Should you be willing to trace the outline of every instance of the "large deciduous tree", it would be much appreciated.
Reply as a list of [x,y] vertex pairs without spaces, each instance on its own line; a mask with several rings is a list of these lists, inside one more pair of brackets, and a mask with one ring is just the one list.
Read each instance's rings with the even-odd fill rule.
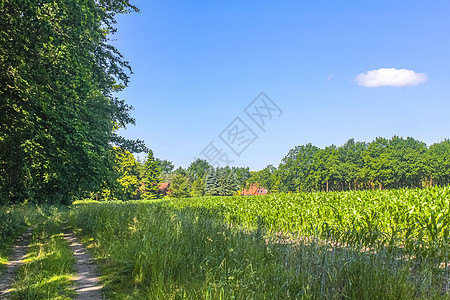
[[251,177],[247,179],[247,183],[250,184],[256,184],[260,185],[265,188],[269,191],[272,192],[276,192],[277,188],[278,180],[276,176],[276,169],[273,165],[268,165],[263,169],[259,171],[253,172],[251,172]]
[[171,161],[165,160],[163,160],[156,158],[157,163],[161,171],[162,176],[163,175],[167,175],[171,173],[174,169],[174,165]]
[[212,166],[205,160],[199,159],[199,158],[192,162],[187,169],[187,171],[192,181],[196,181],[196,180],[205,178],[205,177],[208,172],[208,171]]
[[29,199],[40,202],[67,203],[74,199],[100,190],[115,181],[113,145],[132,151],[139,152],[146,149],[142,142],[126,140],[116,134],[116,129],[135,123],[129,114],[131,107],[115,97],[115,93],[123,89],[128,83],[129,66],[117,49],[109,43],[109,35],[115,32],[115,15],[138,10],[127,0],[78,1],[74,0],[32,1],[2,0],[0,5],[0,198],[2,203],[16,203]]

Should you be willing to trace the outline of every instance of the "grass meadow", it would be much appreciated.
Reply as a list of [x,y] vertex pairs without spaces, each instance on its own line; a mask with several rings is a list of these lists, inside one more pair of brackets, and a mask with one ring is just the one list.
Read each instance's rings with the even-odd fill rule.
[[78,202],[68,211],[68,224],[79,234],[95,256],[102,270],[106,296],[110,299],[449,299],[448,237],[449,223],[450,191],[447,187],[411,190],[284,194],[250,197],[205,197],[175,200],[112,202]]

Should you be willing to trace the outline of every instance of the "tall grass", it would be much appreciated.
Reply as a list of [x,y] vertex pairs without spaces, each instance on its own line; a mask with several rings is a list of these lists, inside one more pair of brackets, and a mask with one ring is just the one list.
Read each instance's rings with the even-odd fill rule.
[[[301,195],[276,195],[267,197],[240,198],[226,197],[203,198],[170,202],[124,202],[78,204],[70,211],[70,223],[91,247],[102,268],[107,297],[113,299],[346,299],[378,299],[445,298],[446,273],[431,256],[421,257],[420,262],[402,254],[403,249],[381,247],[375,251],[364,251],[358,246],[324,243],[318,230],[322,228],[320,221],[312,228],[307,239],[298,235],[292,236],[296,240],[276,237],[267,230],[281,230],[269,222],[276,222],[274,215],[284,219],[279,224],[287,224],[289,219],[299,224],[293,213],[298,214],[293,203],[302,201]],[[308,210],[320,210],[320,206],[314,207],[312,202]],[[287,205],[284,214],[279,214],[282,205]],[[270,206],[277,214],[261,213],[265,211],[270,212]],[[284,228],[286,233],[294,227],[290,225]],[[288,213],[292,214],[287,220],[283,215]],[[259,225],[255,225],[258,214],[260,218]],[[329,194],[333,197],[340,194]]]

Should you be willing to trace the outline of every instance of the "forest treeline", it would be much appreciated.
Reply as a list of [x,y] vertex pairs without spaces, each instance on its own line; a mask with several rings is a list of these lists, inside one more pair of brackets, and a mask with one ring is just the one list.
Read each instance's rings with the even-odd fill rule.
[[345,144],[339,147],[332,145],[322,149],[311,144],[298,146],[290,150],[278,167],[268,166],[254,175],[258,181],[270,190],[287,192],[292,191],[341,191],[350,190],[408,188],[424,187],[434,185],[448,185],[450,181],[450,140],[445,140],[427,147],[425,143],[411,137],[405,138],[395,136],[390,139],[378,138],[371,142],[356,142],[352,139],[348,140]]
[[[214,168],[205,160],[198,159],[190,164],[186,169],[181,168],[175,169],[170,161],[156,159],[151,155],[142,163],[130,156],[131,162],[126,163],[129,167],[122,177],[123,182],[134,182],[134,185],[127,184],[127,198],[132,199],[139,199],[148,187],[163,182],[171,183],[169,197],[184,197],[210,195],[234,195],[250,184],[257,183],[271,192],[335,191],[381,189],[418,188],[437,185],[443,186],[450,184],[450,139],[428,146],[424,143],[411,137],[405,138],[395,136],[390,139],[378,138],[371,142],[356,142],[352,138],[339,147],[333,145],[323,148],[309,144],[298,146],[290,150],[277,167],[270,165],[259,171],[250,171],[248,167],[236,167]],[[148,194],[147,198],[162,197],[155,188],[156,193]],[[155,161],[151,169],[146,168],[151,160]],[[155,174],[159,175],[149,180],[147,174]],[[140,185],[143,193],[139,194],[135,192]]]

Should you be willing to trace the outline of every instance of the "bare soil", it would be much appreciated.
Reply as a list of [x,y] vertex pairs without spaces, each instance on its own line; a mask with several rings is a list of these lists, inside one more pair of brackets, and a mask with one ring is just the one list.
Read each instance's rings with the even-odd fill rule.
[[98,300],[102,299],[102,288],[97,267],[92,258],[85,248],[78,240],[75,235],[71,232],[66,232],[63,237],[69,242],[75,257],[77,261],[76,264],[76,270],[77,276],[74,280],[76,283],[75,291],[78,295],[74,299],[81,300],[89,299],[92,300]]
[[12,284],[14,283],[14,279],[19,267],[23,263],[25,258],[26,258],[28,245],[29,245],[32,235],[32,228],[29,228],[18,240],[15,247],[13,248],[13,252],[11,258],[7,264],[7,268],[1,276],[0,279],[0,299],[4,299],[8,294],[11,290]]

